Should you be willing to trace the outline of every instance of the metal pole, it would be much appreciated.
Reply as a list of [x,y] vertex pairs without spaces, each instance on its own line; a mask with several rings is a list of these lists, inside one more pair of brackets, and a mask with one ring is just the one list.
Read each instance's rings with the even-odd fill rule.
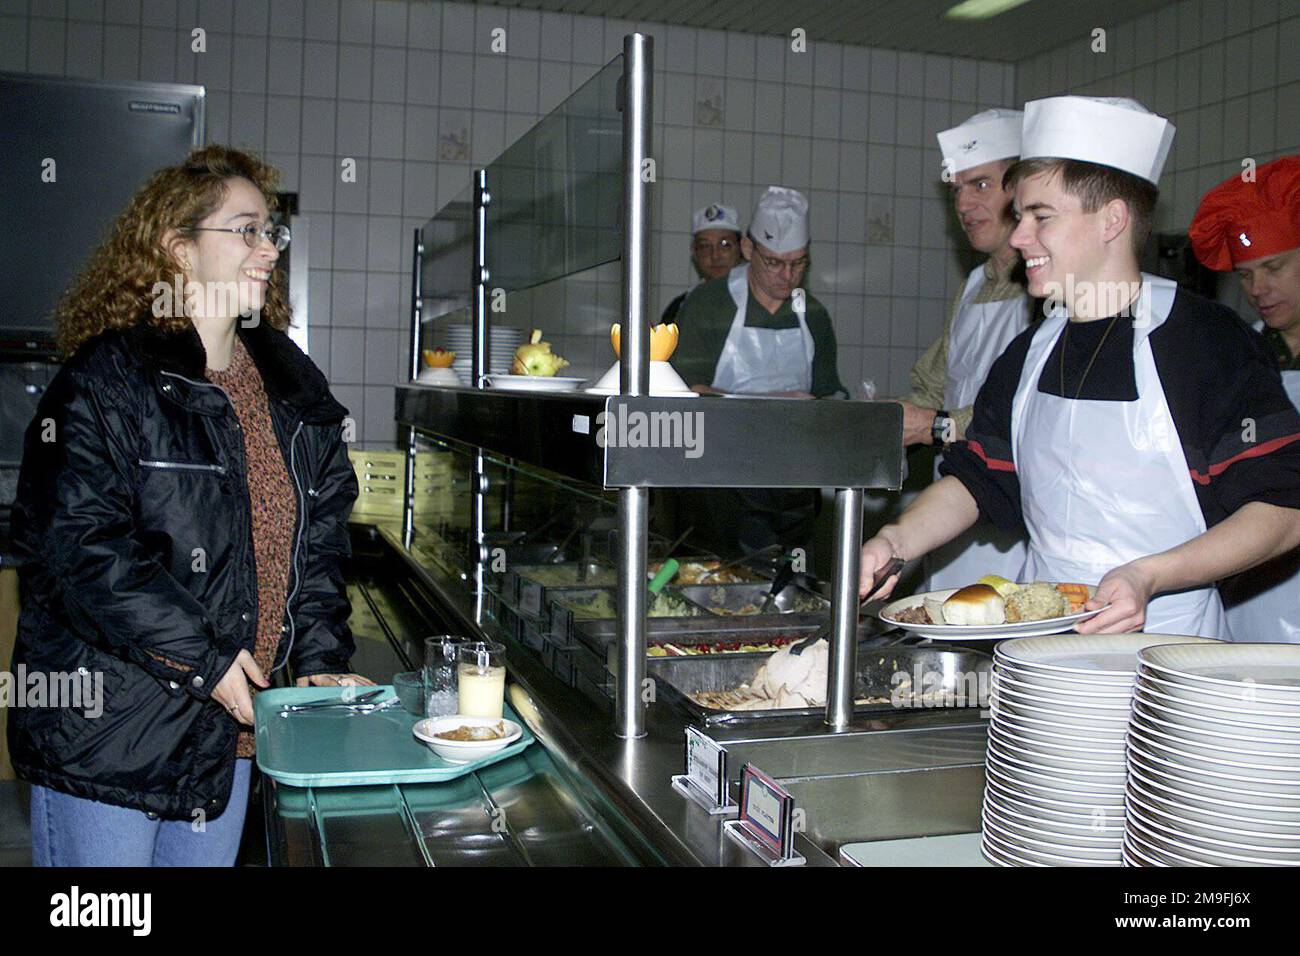
[[828,687],[825,722],[833,731],[847,730],[853,715],[857,666],[857,626],[859,602],[858,595],[861,541],[863,518],[863,490],[858,488],[836,489],[833,588],[832,604],[833,626],[830,639]]
[[[633,33],[624,37],[624,72],[621,85],[623,120],[623,294],[620,381],[620,392],[627,397],[649,394],[649,334],[646,311],[649,297],[650,205],[648,186],[642,175],[643,160],[651,156],[653,39],[645,34]],[[615,690],[615,732],[619,737],[633,738],[645,735],[645,702],[641,694],[646,671],[646,576],[649,494],[647,488],[626,488],[619,491],[618,642],[618,674]]]
[[473,211],[475,235],[472,280],[471,322],[472,330],[472,388],[487,388],[485,376],[490,373],[489,327],[487,313],[487,288],[490,277],[486,257],[486,209],[491,200],[486,181],[486,169],[479,168],[473,173]]
[[[417,381],[421,363],[422,313],[422,261],[424,250],[420,228],[415,228],[413,238],[412,283],[410,349],[408,368],[410,381]],[[406,452],[403,495],[403,519],[402,536],[404,544],[409,547],[412,543],[414,526],[413,501],[417,442],[414,428],[403,426],[401,436]]]

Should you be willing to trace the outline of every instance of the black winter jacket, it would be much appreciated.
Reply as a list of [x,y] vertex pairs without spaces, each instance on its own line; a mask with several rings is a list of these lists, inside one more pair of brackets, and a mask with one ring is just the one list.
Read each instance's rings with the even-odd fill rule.
[[[13,765],[22,778],[61,791],[178,820],[218,816],[229,801],[235,766],[238,724],[209,695],[241,649],[254,650],[258,603],[243,443],[234,409],[224,391],[204,378],[205,351],[194,327],[173,335],[143,324],[124,332],[108,331],[87,342],[65,363],[47,390],[27,434],[12,524],[15,547],[21,559],[22,608],[14,660],[14,671],[103,674],[102,715],[85,706],[23,706],[10,714],[9,740]],[[347,410],[332,397],[322,373],[287,336],[264,323],[237,331],[262,376],[274,427],[297,495],[297,516],[286,605],[275,669],[289,662],[295,676],[346,671],[354,648],[341,563],[350,553],[347,519],[358,490],[342,433]]]

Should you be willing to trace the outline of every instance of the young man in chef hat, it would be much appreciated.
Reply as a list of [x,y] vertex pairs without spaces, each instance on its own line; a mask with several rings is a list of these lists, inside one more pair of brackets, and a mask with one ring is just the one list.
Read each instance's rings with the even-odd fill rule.
[[[980,393],[966,440],[950,450],[942,467],[945,476],[863,548],[862,588],[895,553],[910,560],[952,539],[983,516],[1005,527],[1026,526],[1030,539],[1024,579],[1097,585],[1088,608],[1101,611],[1076,627],[1086,633],[1136,630],[1226,638],[1229,634],[1216,582],[1300,547],[1300,416],[1287,398],[1261,339],[1227,309],[1138,269],[1138,251],[1148,237],[1158,192],[1156,185],[1174,136],[1173,126],[1133,101],[1067,96],[1029,102],[1025,108],[1021,160],[1006,173],[1019,222],[1011,240],[1026,262],[1030,294],[1052,299],[1046,319],[1017,337],[995,363]],[[895,575],[880,590],[893,590]]]
[[[1264,324],[1264,337],[1291,402],[1300,408],[1300,156],[1286,156],[1257,167],[1251,176],[1240,172],[1206,193],[1188,231],[1198,261],[1211,270],[1236,273],[1246,294]],[[1300,551],[1296,550],[1226,584],[1224,588],[1228,620],[1234,639],[1241,641],[1283,641],[1300,644]]]
[[[692,389],[704,394],[732,393],[797,398],[822,398],[846,393],[838,377],[836,340],[828,311],[803,286],[809,260],[808,200],[796,190],[771,185],[759,199],[741,245],[745,260],[726,276],[701,284],[688,295],[676,319],[682,331],[672,365]],[[683,521],[696,527],[696,543],[730,554],[745,553],[769,546],[801,547],[810,552],[817,493],[799,489],[741,489],[683,495]],[[755,449],[755,454],[780,454],[778,449]]]
[[[742,261],[741,230],[736,209],[719,203],[713,203],[695,212],[693,218],[691,263],[699,279],[705,281],[723,277]],[[664,310],[661,321],[666,324],[674,322],[681,305],[690,290],[675,297]]]
[[[943,157],[944,179],[952,184],[952,197],[959,222],[972,247],[989,258],[971,271],[940,337],[926,351],[911,370],[912,391],[900,401],[904,409],[904,443],[946,445],[963,438],[973,412],[974,401],[995,359],[1029,323],[1031,304],[1022,280],[1013,275],[1021,259],[1009,242],[1015,223],[1011,213],[1011,193],[1002,186],[1003,175],[1020,155],[1023,114],[1017,110],[991,109],[975,114],[960,125],[936,134]],[[928,590],[963,586],[991,573],[1017,580],[1025,562],[1023,532],[1001,530],[983,521],[963,535],[927,556]]]

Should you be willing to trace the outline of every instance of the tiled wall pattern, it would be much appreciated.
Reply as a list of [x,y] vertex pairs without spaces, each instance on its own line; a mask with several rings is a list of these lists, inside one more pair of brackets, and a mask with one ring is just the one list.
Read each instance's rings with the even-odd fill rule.
[[[654,221],[659,228],[653,282],[659,307],[689,284],[688,235],[691,209],[720,199],[747,212],[764,186],[779,182],[808,192],[812,203],[812,289],[836,320],[842,380],[855,388],[867,377],[884,393],[901,393],[914,357],[939,333],[948,302],[969,265],[940,187],[934,133],[983,107],[1013,104],[1015,69],[1007,64],[816,43],[800,54],[773,38],[485,6],[373,0],[0,0],[0,70],[204,84],[208,91],[208,139],[253,147],[279,167],[311,220],[311,353],[359,421],[363,441],[392,438],[392,387],[404,365],[412,230],[467,185],[471,166],[491,160],[620,50],[622,35],[640,28],[656,39],[655,144],[660,159]],[[562,304],[548,334],[579,371],[595,373],[608,365],[607,324],[616,317]],[[1251,110],[1224,104],[1231,130],[1253,121]],[[343,158],[357,159],[357,183],[339,181]],[[1279,89],[1268,99],[1279,116],[1295,114]],[[506,28],[507,52],[491,53],[492,29]],[[1146,77],[1165,62],[1139,67],[1131,54],[1126,71]],[[206,53],[193,53],[191,30],[206,30]],[[1285,41],[1273,26],[1273,59]],[[1225,101],[1253,90],[1231,86]],[[1231,85],[1247,82],[1225,65]],[[1180,33],[1169,55],[1182,53]]]
[[1107,29],[1105,53],[1091,51],[1092,37],[1083,36],[1018,65],[1017,92],[1022,101],[1066,92],[1134,97],[1152,110],[1169,118],[1178,130],[1162,179],[1157,228],[1163,231],[1185,231],[1205,190],[1242,170],[1242,159],[1253,158],[1260,163],[1284,154],[1300,152],[1300,5],[1293,0],[1185,0]]

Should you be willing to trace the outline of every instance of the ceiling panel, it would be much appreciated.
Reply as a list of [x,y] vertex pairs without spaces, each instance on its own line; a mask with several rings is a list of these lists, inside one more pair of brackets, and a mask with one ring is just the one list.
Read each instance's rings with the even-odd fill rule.
[[1168,0],[1035,0],[984,21],[953,21],[941,16],[957,0],[859,0],[849,5],[840,0],[586,0],[479,0],[478,5],[524,8],[771,35],[786,36],[797,26],[806,30],[809,39],[893,49],[1014,62],[1075,41],[1086,43],[1093,29],[1130,19],[1168,4]]

